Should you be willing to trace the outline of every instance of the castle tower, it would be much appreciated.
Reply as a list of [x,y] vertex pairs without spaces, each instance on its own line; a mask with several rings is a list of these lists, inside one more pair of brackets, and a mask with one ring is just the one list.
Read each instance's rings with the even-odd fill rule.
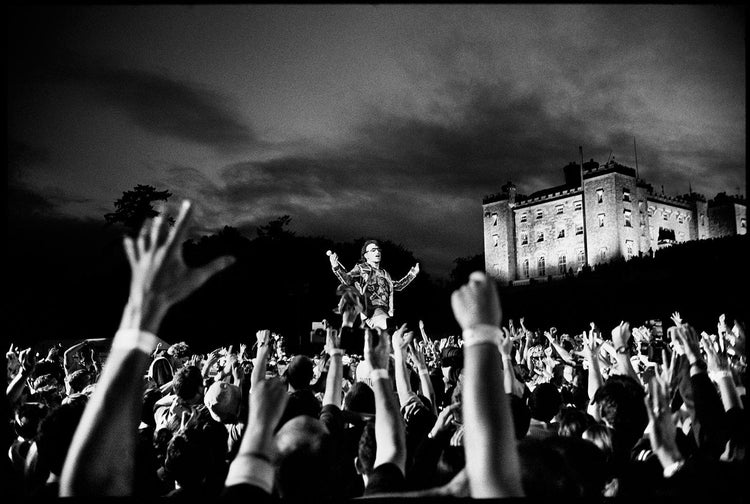
[[506,284],[510,282],[516,278],[516,256],[514,210],[516,195],[516,187],[509,181],[502,189],[501,193],[486,197],[483,202],[484,228],[484,242],[485,270],[487,274]]

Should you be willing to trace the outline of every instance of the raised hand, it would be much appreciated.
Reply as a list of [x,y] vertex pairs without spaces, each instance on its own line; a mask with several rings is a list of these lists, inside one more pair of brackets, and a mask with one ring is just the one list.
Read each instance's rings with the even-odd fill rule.
[[324,348],[325,353],[329,353],[340,348],[341,344],[341,336],[338,330],[329,327],[326,331],[326,342]]
[[678,327],[682,325],[683,321],[679,312],[676,311],[672,313],[670,317],[671,319],[675,324]]
[[458,414],[460,414],[461,403],[453,403],[442,410],[438,415],[429,435],[434,438],[441,433],[451,431],[458,418]]
[[420,270],[420,266],[419,263],[415,263],[417,264],[411,268],[409,274],[416,275],[418,274]]
[[411,341],[408,345],[407,349],[416,367],[420,370],[427,369],[426,361],[425,356],[421,347],[416,341]]
[[667,351],[664,347],[661,351],[662,357],[662,364],[657,366],[657,373],[664,382],[668,385],[673,382],[672,381],[677,369],[676,365],[678,353],[673,351],[668,355]]
[[183,259],[181,246],[187,232],[187,227],[191,214],[191,206],[190,201],[184,200],[174,226],[166,232],[164,215],[160,214],[149,223],[144,224],[136,241],[129,237],[124,237],[124,247],[132,272],[129,303],[139,306],[145,306],[155,309],[163,317],[167,309],[185,298],[200,287],[210,278],[233,263],[235,259],[229,256],[222,256],[201,267],[188,268]]
[[669,404],[669,398],[668,383],[657,376],[653,376],[648,384],[644,400],[649,419],[649,424],[647,429],[652,450],[665,468],[675,462],[682,460],[682,456],[676,444],[676,427],[672,419]]
[[256,332],[256,336],[258,347],[267,347],[270,345],[271,335],[271,331],[267,329],[259,330]]
[[499,298],[494,282],[481,272],[473,272],[469,278],[469,282],[454,292],[451,297],[451,303],[455,317],[461,328],[465,330],[481,324],[498,327],[501,320],[501,312]]
[[700,340],[695,330],[688,324],[684,324],[677,327],[674,333],[681,345],[688,359],[691,364],[701,359],[700,346]]
[[406,322],[394,331],[391,337],[391,341],[393,346],[393,349],[401,354],[406,351],[406,347],[408,346],[408,341],[406,341],[405,335],[407,327]]
[[[370,365],[372,370],[379,369],[388,369],[390,351],[391,349],[391,337],[387,330],[365,328],[364,355],[365,361]],[[377,331],[378,339],[377,345],[374,343],[375,335],[372,331]]]
[[502,333],[499,339],[499,348],[502,356],[510,358],[511,354],[513,345],[513,341],[509,329],[502,327]]
[[612,330],[611,334],[612,338],[612,342],[616,350],[623,348],[627,348],[628,342],[631,334],[630,330],[630,326],[628,322],[622,321],[619,325]]
[[338,264],[339,263],[338,259],[338,255],[336,253],[332,253],[327,257],[329,257],[330,263],[332,268],[335,268]]
[[712,373],[729,370],[729,365],[727,357],[724,353],[716,351],[712,342],[709,336],[705,334],[700,341],[701,345],[706,355],[706,362],[709,373]]

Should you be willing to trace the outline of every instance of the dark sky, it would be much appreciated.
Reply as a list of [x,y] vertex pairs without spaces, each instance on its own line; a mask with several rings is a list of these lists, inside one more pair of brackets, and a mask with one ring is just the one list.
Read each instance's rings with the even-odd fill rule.
[[300,235],[323,235],[343,242],[368,235],[392,240],[410,249],[432,275],[447,275],[455,258],[482,253],[482,196],[497,192],[509,178],[526,194],[563,182],[562,166],[579,159],[578,146],[583,146],[584,156],[604,163],[611,154],[618,162],[635,167],[633,138],[636,142],[640,176],[671,195],[687,193],[688,185],[710,198],[720,191],[745,193],[746,133],[745,9],[726,6],[425,5],[197,6],[139,6],[11,7],[9,13],[8,116],[10,219],[35,215],[42,219],[102,219],[122,193],[140,183],[171,191],[175,204],[185,197],[195,201],[197,233],[209,233],[228,225],[244,230],[251,239],[255,227],[286,213],[292,216],[291,229]]

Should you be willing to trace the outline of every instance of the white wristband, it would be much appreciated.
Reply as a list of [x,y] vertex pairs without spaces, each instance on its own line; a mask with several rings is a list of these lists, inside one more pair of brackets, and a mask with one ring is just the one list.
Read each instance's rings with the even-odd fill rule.
[[479,324],[467,329],[465,329],[462,334],[465,348],[481,344],[492,344],[497,346],[500,340],[501,331],[500,328],[486,324]]
[[722,378],[733,378],[732,372],[729,370],[719,370],[721,371],[710,372],[709,375],[710,379],[715,381]]
[[338,355],[339,356],[343,356],[344,352],[344,350],[339,348],[335,348],[337,349],[332,349],[327,352],[330,357]]
[[150,332],[136,329],[119,329],[115,335],[112,345],[112,349],[131,350],[135,349],[143,352],[149,356],[155,350],[158,340],[157,336]]
[[254,485],[259,487],[268,493],[272,493],[274,481],[275,471],[274,465],[265,460],[255,457],[250,454],[239,454],[234,460],[230,466],[225,481],[227,487],[244,483]]
[[419,375],[429,375],[430,373],[428,369],[420,369],[419,371]]
[[374,369],[370,371],[369,376],[370,380],[374,381],[378,379],[389,379],[390,377],[387,369]]

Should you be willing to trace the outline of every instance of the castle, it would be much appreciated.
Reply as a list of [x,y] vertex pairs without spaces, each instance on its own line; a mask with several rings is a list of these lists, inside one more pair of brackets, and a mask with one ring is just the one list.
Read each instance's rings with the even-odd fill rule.
[[659,249],[675,243],[746,233],[746,198],[721,193],[707,203],[704,196],[692,192],[678,198],[656,193],[651,186],[637,176],[635,170],[612,160],[602,165],[592,160],[581,165],[573,162],[564,167],[565,184],[536,192],[528,196],[517,194],[516,187],[510,182],[503,186],[500,193],[484,197],[483,204],[485,271],[505,284],[521,284],[534,280],[545,280],[572,274],[586,265],[593,266],[613,260],[654,254]]

